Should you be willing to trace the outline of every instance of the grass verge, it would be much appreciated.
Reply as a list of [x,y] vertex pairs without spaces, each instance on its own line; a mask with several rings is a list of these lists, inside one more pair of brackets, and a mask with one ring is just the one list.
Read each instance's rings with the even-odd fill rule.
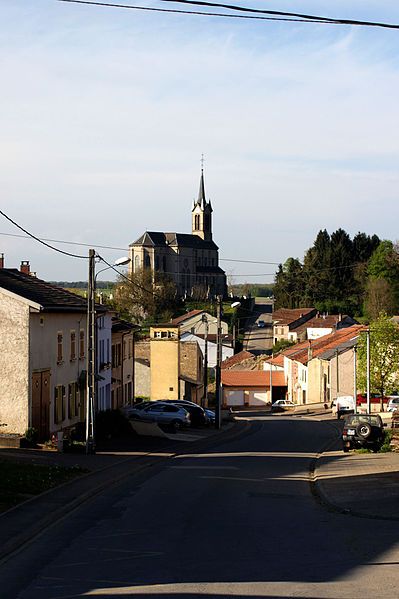
[[6,460],[8,461],[0,461],[0,512],[4,511],[34,496],[44,492],[72,479],[87,471],[77,466],[69,467],[69,468],[57,466],[48,466],[32,464],[26,464]]

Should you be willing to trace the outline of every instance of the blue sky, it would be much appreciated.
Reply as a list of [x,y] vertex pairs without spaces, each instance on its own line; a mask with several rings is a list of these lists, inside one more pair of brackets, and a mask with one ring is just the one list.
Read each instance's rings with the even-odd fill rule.
[[[341,226],[354,235],[359,229],[395,240],[397,236],[399,181],[399,31],[301,24],[268,23],[152,13],[65,4],[50,0],[2,0],[0,7],[0,71],[2,86],[0,97],[0,188],[2,209],[38,236],[125,248],[145,230],[190,232],[192,201],[198,190],[201,153],[205,154],[206,189],[214,205],[214,233],[222,258],[279,262],[292,255],[301,258],[321,227],[333,230]],[[399,6],[390,1],[244,1],[242,5],[399,23]],[[86,263],[53,253],[33,242],[0,235],[0,252],[4,252],[9,268],[28,258],[41,278],[74,280],[86,278]],[[272,280],[273,267],[221,262],[236,282]],[[15,233],[12,226],[1,220],[0,233]],[[109,261],[124,252],[102,250]],[[135,4],[165,7],[165,3],[142,1]]]

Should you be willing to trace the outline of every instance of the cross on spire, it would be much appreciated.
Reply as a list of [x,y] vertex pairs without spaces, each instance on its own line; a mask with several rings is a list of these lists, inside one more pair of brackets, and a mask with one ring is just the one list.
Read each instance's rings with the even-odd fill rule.
[[201,168],[202,172],[204,168],[204,164],[205,158],[204,160],[204,155],[202,152],[201,157]]

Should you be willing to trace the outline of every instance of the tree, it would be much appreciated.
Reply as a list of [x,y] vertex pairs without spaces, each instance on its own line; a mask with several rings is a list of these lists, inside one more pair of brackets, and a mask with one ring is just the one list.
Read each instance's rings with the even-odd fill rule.
[[368,266],[368,274],[370,280],[385,280],[390,289],[390,295],[392,302],[390,309],[391,314],[395,312],[399,309],[399,257],[396,248],[392,242],[388,240],[383,240],[378,246],[371,256]]
[[[399,379],[399,327],[385,314],[381,314],[378,318],[370,323],[370,391],[381,394],[381,411],[383,411],[383,397],[391,392],[397,387]],[[362,333],[358,345],[358,379],[360,387],[365,391],[367,384],[367,358],[366,335]]]
[[129,277],[120,276],[115,287],[114,302],[114,306],[121,314],[130,319],[136,321],[141,321],[148,318],[153,319],[157,318],[167,320],[171,317],[177,306],[176,294],[176,286],[173,281],[166,276],[158,273],[154,281],[151,269],[144,269],[136,273],[132,273]]
[[382,313],[393,314],[395,305],[395,301],[391,286],[387,280],[382,278],[380,279],[370,278],[367,282],[366,288],[365,305],[365,314],[369,319],[374,320]]

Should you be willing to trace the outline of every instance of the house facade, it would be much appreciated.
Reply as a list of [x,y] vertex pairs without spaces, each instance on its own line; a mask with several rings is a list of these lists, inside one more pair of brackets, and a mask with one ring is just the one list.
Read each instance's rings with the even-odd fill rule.
[[15,269],[0,268],[0,422],[5,425],[4,432],[23,435],[28,427],[33,427],[37,429],[42,440],[48,439],[53,433],[74,425],[85,418],[86,332],[86,321],[87,303],[85,299]]
[[117,317],[113,317],[112,322],[112,374],[111,403],[112,409],[117,409],[127,404],[133,402],[135,393],[134,376],[134,343],[135,345],[134,333],[139,327]]
[[270,373],[262,370],[240,371],[226,369],[222,371],[222,408],[258,408],[271,409],[271,402],[285,397],[286,389],[286,385],[284,373],[280,372],[272,373],[272,379]]
[[188,234],[147,231],[139,238],[129,246],[130,263],[129,268],[130,273],[138,273],[149,268],[153,274],[153,280],[157,281],[157,277],[166,276],[174,281],[180,297],[192,296],[205,298],[220,295],[225,296],[227,291],[226,275],[219,265],[219,248],[213,240],[212,223],[212,215],[213,211],[211,202],[206,200],[203,169],[201,173],[199,195],[192,208],[192,233]]

